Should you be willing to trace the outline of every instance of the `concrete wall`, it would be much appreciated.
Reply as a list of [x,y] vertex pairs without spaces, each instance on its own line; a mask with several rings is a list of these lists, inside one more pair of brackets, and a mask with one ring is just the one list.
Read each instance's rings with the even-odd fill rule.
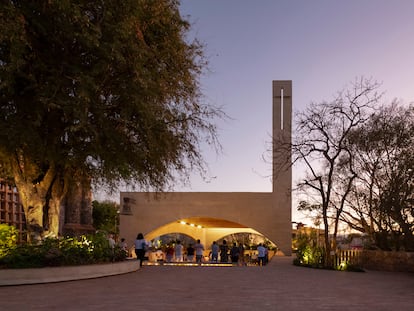
[[291,230],[286,236],[284,225],[285,219],[278,219],[278,212],[280,208],[274,200],[272,193],[221,193],[179,192],[159,194],[158,198],[155,193],[122,192],[121,197],[121,202],[128,201],[128,214],[123,213],[121,205],[120,226],[120,235],[127,239],[128,245],[132,244],[138,232],[142,232],[149,239],[161,234],[176,232],[181,228],[178,232],[182,232],[202,241],[207,244],[218,237],[217,226],[211,229],[213,234],[209,237],[208,232],[204,229],[193,227],[180,227],[179,220],[194,217],[216,219],[218,224],[222,220],[228,220],[240,225],[240,228],[231,228],[232,232],[249,232],[250,228],[267,237],[274,243],[286,254],[290,254],[291,248]]

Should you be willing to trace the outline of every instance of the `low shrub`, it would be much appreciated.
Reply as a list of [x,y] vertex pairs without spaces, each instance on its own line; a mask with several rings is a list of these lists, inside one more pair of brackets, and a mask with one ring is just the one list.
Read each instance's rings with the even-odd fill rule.
[[4,268],[30,268],[54,266],[80,265],[101,263],[117,261],[123,261],[126,257],[125,253],[118,245],[113,249],[110,247],[105,235],[101,233],[98,234],[78,237],[56,238],[47,238],[43,240],[41,244],[36,245],[32,244],[19,245],[8,249],[6,253],[0,257],[0,266]]
[[324,248],[319,246],[314,232],[310,234],[302,233],[298,235],[297,240],[297,244],[296,259],[293,264],[304,266],[313,267],[324,267]]

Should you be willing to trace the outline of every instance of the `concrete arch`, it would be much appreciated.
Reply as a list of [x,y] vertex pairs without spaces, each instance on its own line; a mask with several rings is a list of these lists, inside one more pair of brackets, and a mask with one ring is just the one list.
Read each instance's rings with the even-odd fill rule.
[[[175,232],[182,232],[202,241],[206,246],[224,235],[248,230],[265,236],[279,247],[284,254],[290,251],[290,235],[288,242],[284,244],[282,232],[286,220],[278,214],[279,207],[272,193],[203,193],[179,192],[158,194],[153,193],[123,192],[121,196],[121,202],[128,202],[128,213],[121,212],[121,235],[127,239],[128,243],[132,243],[138,231],[143,233],[148,240],[164,233]],[[195,226],[181,225],[181,221]]]
[[182,230],[182,228],[175,223],[170,223],[158,228],[157,228],[146,234],[145,233],[145,237],[147,240],[151,240],[159,236],[166,235],[166,234],[179,233],[185,234],[194,239],[195,240],[199,239],[198,238],[197,232],[189,230]]
[[[205,243],[206,248],[209,248],[213,241],[216,241],[228,235],[239,233],[248,233],[264,235],[253,228],[249,228],[241,225],[238,225],[226,220],[218,219],[214,222],[214,220],[206,218],[189,219],[185,219],[167,224],[152,231],[147,233],[145,236],[147,240],[151,240],[159,236],[166,235],[164,234],[181,233],[187,235],[195,240],[199,239]],[[226,224],[233,224],[233,226],[223,227]],[[207,222],[209,225],[205,226]],[[273,240],[272,242],[276,244]]]

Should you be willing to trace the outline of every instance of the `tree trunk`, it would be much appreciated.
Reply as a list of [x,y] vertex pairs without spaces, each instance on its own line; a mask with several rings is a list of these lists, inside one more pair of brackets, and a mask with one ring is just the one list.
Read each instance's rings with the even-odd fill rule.
[[329,267],[331,264],[331,243],[329,237],[329,226],[327,214],[327,207],[324,206],[323,209],[323,221],[325,229],[324,231],[325,245],[324,264],[325,267]]
[[25,214],[28,234],[28,241],[33,242],[40,241],[42,238],[50,236],[58,236],[59,229],[60,203],[65,191],[63,181],[55,169],[52,165],[46,170],[40,172],[37,166],[26,159],[16,159],[13,164],[13,170],[14,180],[19,193]]
[[44,200],[41,199],[41,195],[37,193],[39,189],[37,189],[31,185],[16,181],[16,184],[24,211],[26,220],[27,236],[28,241],[31,242],[40,241],[43,233],[43,208],[45,204]]

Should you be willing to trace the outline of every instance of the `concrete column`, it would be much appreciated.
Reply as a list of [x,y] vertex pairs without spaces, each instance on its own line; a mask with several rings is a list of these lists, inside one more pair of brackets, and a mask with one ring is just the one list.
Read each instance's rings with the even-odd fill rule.
[[273,208],[277,210],[275,222],[275,230],[278,237],[278,246],[286,256],[291,254],[291,237],[292,233],[291,218],[291,213],[292,205],[291,200],[292,180],[291,157],[291,141],[292,127],[291,123],[292,117],[292,81],[288,80],[282,81],[273,81],[273,174],[273,197],[274,201]]

